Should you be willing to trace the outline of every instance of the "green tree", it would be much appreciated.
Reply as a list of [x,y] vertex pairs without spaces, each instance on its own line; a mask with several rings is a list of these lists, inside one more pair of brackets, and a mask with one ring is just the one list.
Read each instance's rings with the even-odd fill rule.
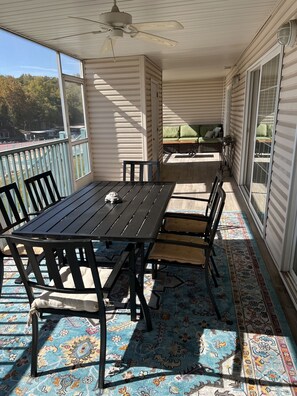
[[24,128],[24,121],[28,112],[28,103],[26,95],[23,89],[22,85],[18,80],[11,76],[4,76],[0,75],[0,123],[1,127],[6,128],[10,128],[14,127],[19,128]]
[[[52,129],[63,125],[62,112],[59,86],[59,82],[56,77],[40,76],[33,76],[29,74],[24,74],[17,78],[10,76],[0,76],[0,128],[30,131],[39,130]],[[84,123],[81,89],[80,84],[66,83],[66,94],[70,124],[73,125]]]
[[23,75],[19,78],[22,84],[25,94],[30,107],[30,113],[27,118],[27,129],[33,130],[36,129],[49,129],[62,124],[62,115],[61,104],[58,80],[57,78],[52,78],[45,76],[39,76]]

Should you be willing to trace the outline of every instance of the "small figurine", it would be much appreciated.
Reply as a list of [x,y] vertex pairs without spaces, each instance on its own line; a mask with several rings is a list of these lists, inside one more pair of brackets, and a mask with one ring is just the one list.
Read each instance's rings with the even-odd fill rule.
[[107,194],[105,198],[105,202],[109,202],[114,204],[117,203],[121,203],[122,201],[121,197],[119,196],[117,192],[113,192],[113,191],[108,194]]

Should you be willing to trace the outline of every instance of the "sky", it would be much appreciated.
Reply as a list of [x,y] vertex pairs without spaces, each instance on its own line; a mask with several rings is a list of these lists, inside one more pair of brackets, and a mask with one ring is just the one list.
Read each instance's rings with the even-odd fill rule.
[[[56,52],[40,45],[39,45],[0,29],[0,75],[12,75],[10,76],[18,77],[23,74],[28,74],[38,76],[58,77]],[[79,61],[64,55],[62,58],[62,63],[63,73],[73,75],[77,75],[79,72]]]

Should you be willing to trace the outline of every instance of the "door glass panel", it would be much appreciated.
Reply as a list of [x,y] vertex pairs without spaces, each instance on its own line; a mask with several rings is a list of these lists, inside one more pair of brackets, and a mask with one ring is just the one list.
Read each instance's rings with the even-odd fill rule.
[[245,189],[249,192],[250,202],[259,221],[263,225],[265,221],[267,201],[268,187],[271,157],[271,146],[274,129],[276,102],[278,95],[277,87],[279,75],[279,54],[251,73],[250,95],[251,99],[249,106],[249,115],[248,126],[249,136],[247,144],[247,150],[245,167]]

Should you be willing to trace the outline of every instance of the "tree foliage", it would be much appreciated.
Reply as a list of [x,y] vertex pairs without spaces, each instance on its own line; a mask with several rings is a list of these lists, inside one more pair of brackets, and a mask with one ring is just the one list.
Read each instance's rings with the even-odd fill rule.
[[[33,76],[28,74],[24,74],[17,78],[10,76],[0,75],[0,129],[29,131],[49,129],[60,127],[63,125],[61,100],[60,95],[58,78],[54,77],[40,76]],[[80,123],[83,119],[83,112],[81,98],[80,86],[76,84],[70,84],[66,94],[70,121],[70,123]]]
[[27,112],[27,103],[26,96],[21,83],[13,77],[9,76],[6,77],[0,76],[0,124],[2,128],[10,129],[17,126],[22,127],[22,122]]

